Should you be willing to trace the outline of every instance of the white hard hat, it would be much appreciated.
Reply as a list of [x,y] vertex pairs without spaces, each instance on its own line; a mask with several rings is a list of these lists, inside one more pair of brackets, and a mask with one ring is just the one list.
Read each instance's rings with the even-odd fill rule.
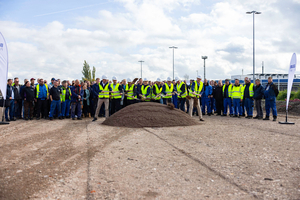
[[175,81],[177,82],[177,81],[181,80],[179,77],[175,77]]
[[202,79],[201,75],[198,75],[197,77],[198,79]]
[[148,81],[147,77],[146,79],[145,77],[143,81]]
[[115,80],[117,80],[117,78],[118,77],[114,76],[112,78],[113,82]]
[[161,82],[161,79],[159,78],[158,77],[156,81],[158,82]]
[[132,82],[130,78],[127,78],[127,82]]
[[168,76],[167,81],[172,81],[171,77],[169,77]]
[[108,79],[106,75],[104,75],[103,74],[102,79],[106,79],[107,80]]

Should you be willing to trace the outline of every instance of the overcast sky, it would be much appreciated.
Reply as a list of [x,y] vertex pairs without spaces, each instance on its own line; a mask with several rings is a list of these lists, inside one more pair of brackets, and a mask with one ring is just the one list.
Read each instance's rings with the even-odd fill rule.
[[262,11],[261,15],[255,15],[256,49],[256,72],[261,73],[262,60],[265,65],[265,73],[287,73],[292,53],[300,53],[300,0],[253,0],[249,1],[237,0],[220,1],[216,0],[203,1],[199,0],[111,0],[104,1],[94,0],[0,0],[0,30],[8,42],[9,58],[9,77],[32,78],[43,78],[48,80],[52,77],[63,79],[74,79],[83,77],[81,72],[84,60],[96,68],[96,77],[100,77],[104,74],[109,77],[128,78],[140,77],[140,65],[139,60],[144,60],[143,67],[143,77],[151,79],[172,77],[173,63],[172,50],[168,47],[173,46],[179,47],[175,51],[175,75],[183,78],[186,73],[191,78],[196,78],[197,72],[203,76],[203,61],[200,56],[206,55],[206,75],[208,79],[222,79],[241,74],[243,69],[245,74],[252,73],[252,39],[253,23],[252,15],[247,15],[246,11]]

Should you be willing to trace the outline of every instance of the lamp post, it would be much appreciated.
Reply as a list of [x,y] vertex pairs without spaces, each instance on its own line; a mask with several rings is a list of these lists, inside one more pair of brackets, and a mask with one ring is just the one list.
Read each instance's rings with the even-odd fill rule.
[[145,61],[139,60],[141,61],[137,61],[141,63],[141,79],[142,77],[142,63]]
[[197,74],[198,77],[198,70],[196,70]]
[[172,48],[173,50],[173,81],[174,79],[174,49],[177,49],[178,47],[173,46],[168,48]]
[[205,56],[202,56],[202,58],[204,61],[204,80],[206,78],[205,67],[205,60],[209,57]]
[[255,14],[261,14],[261,12],[253,11],[248,11],[250,12],[246,12],[246,14],[252,14],[253,16],[253,84],[255,80]]

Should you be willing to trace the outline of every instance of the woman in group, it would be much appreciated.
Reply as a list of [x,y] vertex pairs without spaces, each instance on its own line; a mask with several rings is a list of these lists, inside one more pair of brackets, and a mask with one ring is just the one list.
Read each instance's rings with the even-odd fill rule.
[[32,120],[33,118],[34,108],[33,110],[34,93],[34,89],[31,85],[29,81],[28,80],[25,84],[25,88],[22,90],[21,95],[24,101],[24,116],[25,120],[29,120],[28,119]]

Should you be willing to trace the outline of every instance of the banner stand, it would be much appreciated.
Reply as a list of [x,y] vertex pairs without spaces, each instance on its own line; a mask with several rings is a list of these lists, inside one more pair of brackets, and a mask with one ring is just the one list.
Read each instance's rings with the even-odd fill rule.
[[288,116],[288,111],[286,111],[286,121],[284,122],[279,122],[279,124],[285,124],[294,125],[296,123],[292,122],[288,122],[287,120]]

